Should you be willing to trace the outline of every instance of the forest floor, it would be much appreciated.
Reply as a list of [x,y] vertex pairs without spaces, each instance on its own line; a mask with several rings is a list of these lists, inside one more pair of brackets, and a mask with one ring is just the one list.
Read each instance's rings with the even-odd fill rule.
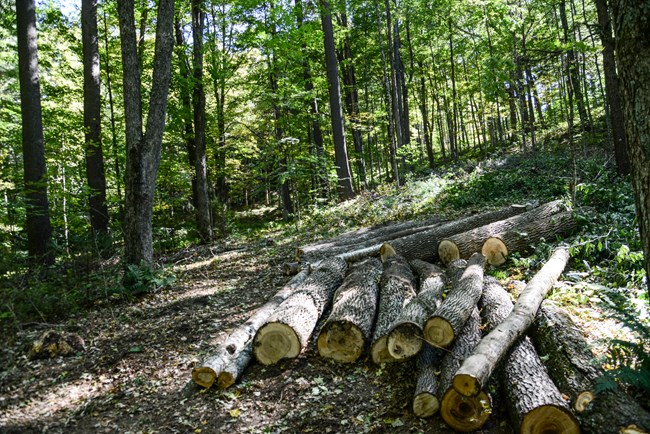
[[[176,275],[175,284],[130,299],[106,297],[57,323],[26,323],[0,336],[0,433],[277,433],[281,432],[354,433],[370,432],[411,433],[444,433],[451,432],[437,415],[427,420],[415,417],[410,409],[415,379],[414,361],[376,366],[366,357],[352,364],[340,365],[317,356],[313,338],[305,351],[296,359],[265,367],[253,361],[236,385],[226,390],[197,388],[191,380],[191,370],[225,338],[228,332],[244,321],[290,279],[283,274],[283,264],[293,258],[297,247],[319,239],[308,231],[290,238],[278,228],[253,241],[232,241],[204,247],[192,247],[158,258],[158,262]],[[581,259],[567,269],[551,296],[568,308],[600,353],[604,351],[601,339],[619,336],[624,330],[599,308],[599,288],[579,282],[586,273]],[[549,191],[548,177],[536,179],[529,174],[553,172],[545,167],[531,171],[525,164],[541,167],[538,161],[521,160],[512,167],[524,175],[511,176],[504,172],[484,182],[513,182],[512,186],[501,189],[511,196],[495,204],[494,191],[466,182],[462,185],[470,193],[447,196],[460,203],[460,208],[469,211],[464,198],[476,199],[477,192],[485,191],[485,201],[495,206],[512,201],[512,192]],[[33,341],[47,329],[76,333],[85,340],[85,350],[71,357],[31,360],[28,355]],[[539,268],[540,260],[511,262],[502,270],[488,270],[514,291]],[[499,393],[494,395],[492,415],[482,433],[513,433]],[[401,204],[388,197],[380,200],[373,196],[366,200],[390,213],[402,213]],[[412,205],[427,205],[422,192],[436,190],[437,184],[425,183],[413,190]],[[458,214],[432,211],[419,217],[455,218]],[[332,233],[332,223],[315,222],[321,236]],[[349,215],[369,217],[372,212],[354,210]],[[597,199],[604,198],[600,190],[593,190]],[[120,267],[113,262],[111,271],[117,273]],[[340,208],[332,213],[340,220]],[[356,227],[373,226],[362,221]],[[628,268],[618,273],[629,277]],[[402,215],[391,220],[409,220]],[[613,247],[610,256],[619,255]],[[547,163],[555,168],[555,159]],[[478,203],[474,211],[485,207]],[[605,231],[612,227],[605,221]]]

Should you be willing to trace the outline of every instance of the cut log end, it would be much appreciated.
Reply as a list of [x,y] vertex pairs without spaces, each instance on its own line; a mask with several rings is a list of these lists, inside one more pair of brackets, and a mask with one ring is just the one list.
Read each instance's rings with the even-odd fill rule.
[[397,360],[405,360],[418,354],[422,348],[422,330],[416,324],[408,323],[404,323],[392,331],[387,338],[387,345],[390,355]]
[[293,358],[299,355],[301,348],[300,340],[293,329],[287,325],[280,323],[279,322],[268,323],[259,329],[255,337],[253,345],[255,357],[261,364],[268,365],[276,363],[283,358]]
[[461,395],[453,388],[449,388],[443,397],[440,410],[443,420],[452,428],[457,431],[464,432],[470,432],[478,430],[486,423],[492,411],[491,399],[488,394],[482,391],[475,396],[468,397]]
[[382,336],[373,343],[370,350],[371,356],[373,363],[378,364],[395,361],[395,359],[391,356],[387,346],[387,336]]
[[508,250],[506,246],[503,241],[498,238],[494,237],[489,237],[484,243],[482,247],[481,253],[486,257],[486,262],[492,265],[496,266],[501,265],[506,262],[506,259],[508,254]]
[[460,258],[460,253],[457,245],[453,241],[447,240],[443,240],[439,243],[438,250],[438,254],[440,259],[444,264],[448,264],[451,262]]
[[424,329],[424,337],[432,346],[445,348],[450,345],[455,338],[455,334],[450,322],[441,317],[434,316],[426,321]]
[[212,368],[201,366],[202,367],[197,367],[192,370],[192,378],[195,383],[201,386],[206,388],[210,388],[214,383],[217,379],[217,374]]
[[396,252],[395,250],[390,244],[386,243],[384,243],[381,247],[379,252],[382,263],[386,261],[389,258],[398,254]]
[[453,389],[463,396],[473,396],[479,393],[480,387],[478,383],[476,378],[470,375],[466,374],[458,374],[453,377],[452,385]]
[[552,405],[544,405],[536,408],[524,415],[520,430],[520,434],[576,434],[580,433],[580,428],[577,421],[568,409]]
[[317,342],[317,347],[320,355],[326,358],[330,358],[338,362],[354,362],[360,357],[363,351],[365,341],[362,331],[355,325],[347,321],[336,321],[326,325],[327,328],[320,333]]
[[430,417],[437,413],[440,407],[440,403],[437,397],[432,394],[427,392],[423,392],[415,396],[413,402],[413,411],[416,416],[421,418],[425,418]]
[[217,379],[218,386],[222,389],[224,389],[228,388],[234,384],[236,379],[235,378],[232,373],[223,371],[225,372],[220,372]]
[[584,391],[578,395],[574,404],[574,408],[576,412],[581,413],[585,411],[589,406],[591,402],[595,399],[595,395],[589,391]]

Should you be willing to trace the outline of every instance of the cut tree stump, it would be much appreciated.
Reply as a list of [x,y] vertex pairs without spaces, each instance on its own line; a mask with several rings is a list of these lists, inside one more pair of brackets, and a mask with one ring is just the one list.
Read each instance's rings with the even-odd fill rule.
[[291,295],[284,301],[258,330],[253,341],[253,351],[256,358],[260,363],[266,365],[273,364],[284,358],[296,358],[307,344],[310,336],[314,329],[319,318],[330,302],[334,291],[341,285],[348,264],[340,258],[330,258],[323,261]]
[[454,430],[462,432],[469,432],[479,430],[487,421],[492,411],[490,395],[485,390],[472,397],[463,396],[453,389],[452,380],[455,372],[481,339],[479,310],[475,307],[449,352],[445,354],[442,361],[440,377],[440,412],[443,419]]
[[398,253],[409,260],[418,259],[433,263],[438,260],[438,246],[440,241],[453,235],[460,233],[497,221],[503,220],[522,213],[533,206],[512,205],[512,206],[495,211],[475,215],[463,218],[437,226],[428,230],[393,240],[390,244]]
[[500,360],[504,357],[508,350],[525,332],[532,323],[539,308],[546,295],[562,272],[569,258],[569,254],[566,248],[562,247],[555,250],[548,261],[526,286],[520,295],[511,313],[486,336],[480,342],[470,357],[466,359],[454,378],[453,385],[456,390],[463,395],[468,396],[474,395],[484,388],[486,383]]
[[334,295],[332,311],[320,332],[317,342],[318,351],[321,356],[341,362],[354,362],[360,357],[371,338],[371,332],[375,317],[379,293],[378,286],[378,281],[382,271],[382,264],[377,258],[371,258],[352,267],[341,286]]
[[391,327],[387,337],[387,344],[390,355],[397,360],[404,360],[414,356],[421,350],[423,342],[423,324],[436,310],[441,305],[446,282],[446,278],[443,270],[436,266],[420,260],[415,259],[409,263],[418,276],[420,282],[419,291],[403,309],[396,321]]
[[481,295],[483,283],[483,274],[485,262],[485,258],[481,253],[476,253],[468,260],[466,268],[458,282],[431,317],[426,320],[424,327],[424,338],[433,346],[444,348],[450,345],[462,329],[477,303]]
[[530,331],[531,336],[549,371],[549,374],[561,392],[570,397],[574,412],[584,431],[589,433],[600,434],[619,432],[630,425],[634,425],[650,433],[650,413],[642,408],[634,399],[618,388],[610,391],[596,392],[596,382],[603,374],[602,368],[593,361],[595,357],[583,334],[567,312],[552,303],[545,300]]
[[414,414],[418,417],[425,418],[433,416],[440,409],[440,402],[438,398],[439,379],[437,373],[441,358],[441,351],[432,347],[428,344],[424,343],[416,361],[417,379],[412,405]]
[[221,345],[217,348],[216,352],[208,357],[192,370],[192,378],[196,384],[208,388],[212,386],[219,377],[219,387],[226,388],[233,384],[245,369],[252,357],[252,341],[258,329],[269,317],[273,312],[307,277],[309,273],[309,269],[304,269],[295,276],[279,291],[263,305],[244,323],[232,331]]
[[504,220],[493,222],[462,233],[458,233],[441,240],[438,249],[438,254],[442,262],[446,264],[455,259],[461,258],[465,259],[475,252],[481,252],[486,258],[487,263],[493,265],[500,265],[504,263],[508,254],[512,252],[523,251],[541,239],[553,239],[570,233],[576,229],[577,225],[573,211],[567,211],[561,201],[555,201],[543,205],[537,208]]
[[394,250],[388,245],[382,246],[384,265],[384,270],[380,279],[380,289],[379,304],[377,312],[377,318],[370,351],[373,362],[377,364],[395,360],[389,353],[387,345],[387,334],[399,316],[403,308],[416,294],[416,279],[406,259],[400,255],[395,254]]

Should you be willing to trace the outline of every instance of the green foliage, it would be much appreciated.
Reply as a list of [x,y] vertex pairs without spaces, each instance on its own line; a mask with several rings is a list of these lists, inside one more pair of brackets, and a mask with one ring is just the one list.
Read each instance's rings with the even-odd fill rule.
[[176,280],[176,276],[167,269],[161,268],[157,269],[145,264],[136,265],[127,263],[124,275],[123,283],[125,292],[130,295],[136,295],[161,289],[172,285]]

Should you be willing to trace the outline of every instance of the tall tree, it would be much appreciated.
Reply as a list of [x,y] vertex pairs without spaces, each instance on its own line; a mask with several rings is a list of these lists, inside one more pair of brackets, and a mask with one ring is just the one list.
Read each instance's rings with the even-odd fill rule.
[[636,194],[636,207],[641,240],[644,252],[648,291],[650,295],[650,47],[648,41],[648,23],[650,23],[650,3],[646,0],[612,0],[614,29],[616,37],[616,53],[621,81],[625,115],[625,127],[627,135],[627,148],[631,163],[632,180]]
[[339,187],[339,194],[342,199],[352,198],[354,194],[345,137],[338,68],[332,21],[332,16],[331,7],[327,0],[321,0],[321,20],[324,36],[324,41],[326,68],[328,82],[332,129]]
[[205,95],[203,81],[203,35],[204,23],[203,0],[192,0],[191,5],[193,41],[193,102],[194,124],[194,141],[195,159],[194,164],[196,175],[196,200],[197,226],[201,242],[206,243],[212,239],[212,231],[208,190],[205,130]]
[[174,0],[161,0],[158,6],[157,17],[153,76],[146,127],[143,132],[143,123],[140,69],[138,63],[133,0],[118,1],[118,8],[123,68],[123,80],[126,144],[125,226],[124,230],[125,246],[125,259],[127,263],[151,265],[153,258],[152,217],[157,174],[160,162],[170,77],[173,34]]
[[51,229],[47,191],[46,165],[44,153],[44,144],[37,48],[37,36],[35,6],[35,0],[18,0],[16,5],[20,92],[22,124],[22,138],[24,183],[26,199],[26,228],[28,240],[28,253],[32,261],[36,263],[50,264],[54,263],[54,255],[50,245]]
[[97,234],[104,234],[108,232],[109,217],[106,199],[106,183],[102,143],[101,138],[101,106],[100,83],[100,66],[97,21],[97,0],[82,0],[81,17],[84,75],[84,118],[85,140],[85,159],[88,185],[90,189],[89,205],[90,211],[90,220],[92,231]]

